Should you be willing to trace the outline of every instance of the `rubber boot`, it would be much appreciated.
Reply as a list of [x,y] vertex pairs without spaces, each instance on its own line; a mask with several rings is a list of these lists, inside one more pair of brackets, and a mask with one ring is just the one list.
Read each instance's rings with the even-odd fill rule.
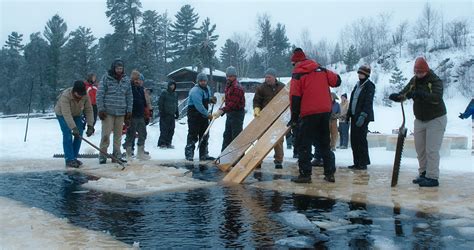
[[150,160],[151,158],[150,156],[145,154],[144,148],[143,144],[142,146],[138,146],[137,149],[137,158],[140,160]]

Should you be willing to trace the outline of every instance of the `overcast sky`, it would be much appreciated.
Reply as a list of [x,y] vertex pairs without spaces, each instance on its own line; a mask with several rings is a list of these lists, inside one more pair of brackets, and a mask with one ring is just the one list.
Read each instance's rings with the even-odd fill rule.
[[[344,0],[322,1],[258,0],[254,1],[244,0],[237,1],[225,0],[153,0],[142,0],[143,10],[155,10],[160,13],[167,11],[173,22],[175,13],[185,4],[191,4],[200,16],[199,25],[205,17],[209,17],[212,23],[217,24],[217,32],[220,36],[218,43],[219,47],[234,33],[247,33],[252,36],[256,35],[256,23],[258,14],[267,13],[271,18],[272,24],[279,22],[285,24],[290,43],[296,43],[304,29],[308,30],[315,42],[322,38],[326,38],[330,41],[334,41],[338,38],[339,32],[345,25],[361,17],[375,17],[380,13],[388,13],[392,15],[392,27],[404,20],[408,20],[411,24],[419,17],[423,6],[428,1],[414,0],[384,1]],[[112,33],[113,29],[106,18],[106,0],[55,0],[0,0],[1,18],[1,41],[2,45],[12,31],[16,31],[24,35],[24,42],[29,40],[29,35],[34,32],[43,32],[46,23],[54,14],[58,14],[67,22],[69,32],[80,26],[91,28],[96,37],[101,37],[108,33]],[[438,0],[430,1],[434,8],[443,13],[444,19],[448,21],[460,17],[467,18],[473,24],[474,0]]]

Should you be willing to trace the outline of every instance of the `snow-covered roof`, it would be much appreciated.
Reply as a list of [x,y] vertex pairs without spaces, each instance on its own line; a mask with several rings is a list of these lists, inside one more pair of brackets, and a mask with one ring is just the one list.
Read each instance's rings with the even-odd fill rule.
[[[197,68],[197,67],[190,66],[186,66],[173,71],[168,74],[168,76],[173,74],[184,69],[193,72],[200,73]],[[226,76],[225,72],[219,70],[213,69],[212,73],[213,73],[214,76],[217,76],[226,77]],[[201,72],[203,72],[208,75],[210,75],[210,69],[208,68],[203,68]]]

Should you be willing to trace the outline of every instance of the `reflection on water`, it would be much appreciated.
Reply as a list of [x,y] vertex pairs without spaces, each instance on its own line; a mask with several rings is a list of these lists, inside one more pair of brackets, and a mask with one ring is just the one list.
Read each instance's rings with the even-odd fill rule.
[[[396,203],[386,207],[367,204],[367,197],[362,193],[353,193],[349,202],[332,199],[260,189],[244,185],[220,185],[183,192],[158,194],[153,196],[140,198],[130,198],[118,195],[93,191],[84,192],[80,185],[93,178],[77,173],[53,172],[6,174],[0,175],[0,195],[23,202],[28,206],[38,207],[62,218],[67,218],[72,224],[94,230],[108,232],[117,239],[127,243],[140,242],[140,246],[146,248],[168,247],[193,248],[210,248],[277,247],[276,242],[286,242],[287,246],[303,246],[297,244],[306,244],[318,248],[350,248],[355,249],[397,247],[406,248],[469,248],[474,245],[472,239],[466,239],[460,235],[455,227],[440,227],[441,222],[444,218],[437,210],[429,214],[403,209]],[[280,215],[293,211],[302,214],[311,222],[320,222],[321,230],[298,230],[287,223],[283,223]],[[216,168],[196,165],[182,165],[193,171],[194,178],[209,181],[219,181],[223,176]],[[253,176],[254,180],[266,181],[288,179],[286,175],[271,175],[255,172]],[[370,176],[366,175],[357,180],[357,184],[363,185],[370,181]],[[287,221],[296,220],[290,216]]]

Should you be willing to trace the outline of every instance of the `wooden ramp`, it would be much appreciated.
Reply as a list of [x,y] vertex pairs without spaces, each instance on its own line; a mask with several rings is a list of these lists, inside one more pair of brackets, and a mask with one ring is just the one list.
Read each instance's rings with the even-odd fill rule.
[[223,181],[229,182],[240,183],[244,181],[245,179],[263,160],[273,148],[276,143],[283,138],[290,129],[287,125],[290,119],[291,114],[289,106],[286,109],[270,127],[260,138],[256,143],[255,146],[248,150],[247,152],[225,177]]
[[275,121],[289,106],[289,91],[287,87],[285,87],[278,93],[262,111],[260,116],[252,120],[245,128],[221,153],[218,159],[218,167],[223,171],[228,171],[242,156],[252,144],[254,142],[264,134]]

